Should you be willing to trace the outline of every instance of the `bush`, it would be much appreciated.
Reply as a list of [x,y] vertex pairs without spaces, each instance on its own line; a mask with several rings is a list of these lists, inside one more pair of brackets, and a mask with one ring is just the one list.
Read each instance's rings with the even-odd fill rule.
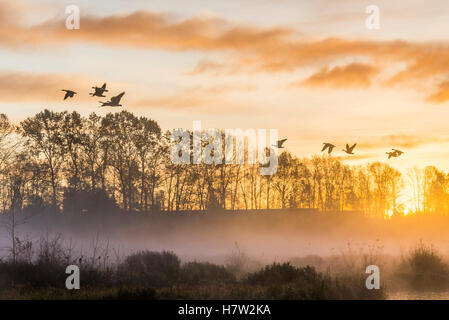
[[141,251],[127,257],[119,269],[120,274],[126,284],[136,284],[150,286],[157,286],[157,287],[170,285],[177,281],[180,273],[180,260],[174,253],[165,251],[163,252]]
[[190,262],[183,265],[180,276],[180,282],[191,284],[197,284],[215,282],[235,282],[235,278],[225,267],[216,265],[209,263]]
[[[0,262],[0,296],[11,298],[68,299],[162,299],[374,299],[385,298],[385,290],[367,290],[365,286],[365,276],[353,275],[342,278],[335,278],[317,271],[312,267],[295,267],[287,263],[275,263],[255,272],[248,274],[239,280],[225,267],[209,263],[191,262],[181,266],[180,260],[174,253],[143,251],[130,255],[116,268],[100,268],[94,264],[81,264],[82,274],[81,279],[82,289],[68,292],[65,288],[65,255],[62,256],[58,242],[43,241],[36,262]],[[415,266],[421,265],[416,262]]]
[[19,285],[33,287],[42,287],[47,286],[64,287],[66,275],[65,274],[65,268],[57,265],[43,264],[38,265],[25,262],[19,262],[15,263],[11,262],[0,263],[0,287],[7,288],[12,288]]
[[407,256],[403,257],[403,260],[398,271],[398,275],[405,280],[412,289],[419,290],[433,290],[444,289],[449,286],[449,269],[447,264],[443,260],[439,254],[432,245],[426,245],[422,241],[411,249]]
[[365,285],[365,279],[361,277],[347,277],[343,279],[332,279],[329,275],[318,272],[314,268],[309,266],[298,268],[286,263],[281,264],[274,263],[255,273],[248,275],[245,282],[254,288],[252,291],[257,292],[259,291],[262,299],[297,299],[301,300],[324,299],[380,299],[385,298],[385,290],[368,290]]
[[247,254],[243,250],[242,252],[236,243],[237,250],[229,255],[226,259],[225,266],[226,264],[226,269],[238,278],[242,278],[249,273],[259,269],[263,266],[259,262],[253,259]]
[[308,281],[313,281],[319,278],[319,274],[315,270],[313,267],[308,266],[301,268],[297,268],[293,266],[288,263],[278,264],[280,263],[274,263],[271,265],[267,266],[263,269],[259,271],[252,274],[248,275],[246,282],[253,285],[270,285],[291,283],[293,281],[302,278]]

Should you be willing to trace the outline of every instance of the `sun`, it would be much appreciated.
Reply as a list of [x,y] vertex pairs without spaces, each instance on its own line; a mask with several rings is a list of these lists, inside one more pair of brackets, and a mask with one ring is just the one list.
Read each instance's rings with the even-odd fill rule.
[[403,208],[403,214],[406,215],[410,215],[416,213],[417,211],[416,205],[414,200],[415,196],[413,191],[410,186],[406,185],[405,185],[398,200]]

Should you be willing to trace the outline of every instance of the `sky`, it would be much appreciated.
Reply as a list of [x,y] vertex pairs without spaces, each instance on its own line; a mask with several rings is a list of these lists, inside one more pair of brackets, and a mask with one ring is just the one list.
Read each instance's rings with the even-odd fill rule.
[[[126,91],[122,103],[124,109],[157,121],[163,129],[192,128],[192,121],[201,120],[203,128],[231,128],[278,129],[280,138],[287,137],[286,148],[300,158],[320,154],[322,142],[330,142],[338,146],[333,153],[349,164],[361,164],[371,161],[384,161],[401,170],[432,165],[449,171],[449,41],[449,8],[446,0],[399,0],[395,1],[321,0],[219,0],[120,0],[97,1],[31,0],[0,0],[0,109],[16,123],[46,108],[56,111],[75,110],[84,115],[94,112],[103,115],[117,109],[99,108],[98,99],[90,97],[91,87],[107,83],[110,96]],[[80,10],[80,30],[68,30],[65,26],[67,5],[77,5]],[[366,28],[365,21],[369,15],[365,11],[370,4],[380,8],[380,29]],[[346,143],[357,143],[354,156],[345,156],[341,150]],[[392,147],[406,151],[401,157],[388,160],[386,154]],[[75,98],[64,101],[62,89],[72,89],[78,93]]]

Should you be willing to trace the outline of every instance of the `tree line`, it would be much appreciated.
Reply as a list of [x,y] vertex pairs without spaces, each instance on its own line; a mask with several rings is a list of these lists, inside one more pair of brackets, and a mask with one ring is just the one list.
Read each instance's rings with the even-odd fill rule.
[[3,212],[17,212],[50,208],[56,211],[80,210],[85,202],[111,203],[128,212],[228,209],[316,208],[322,211],[336,211],[353,210],[362,212],[368,215],[381,216],[404,213],[404,190],[408,190],[415,213],[444,214],[449,213],[448,200],[449,175],[433,167],[428,167],[423,170],[414,169],[405,174],[385,163],[375,162],[360,166],[350,166],[329,155],[300,159],[286,150],[279,155],[277,173],[271,176],[259,175],[259,164],[173,164],[170,158],[170,150],[176,141],[171,141],[170,131],[163,132],[156,121],[145,117],[138,117],[127,110],[102,116],[92,113],[86,118],[75,112],[56,112],[45,110],[16,124],[12,124],[6,115],[0,114],[0,198]]

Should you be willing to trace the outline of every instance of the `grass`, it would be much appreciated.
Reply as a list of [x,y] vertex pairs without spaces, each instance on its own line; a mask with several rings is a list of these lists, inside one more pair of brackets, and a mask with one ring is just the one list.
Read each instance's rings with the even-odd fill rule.
[[404,281],[409,288],[413,290],[427,291],[444,290],[449,289],[449,267],[437,250],[431,245],[421,241],[410,249],[408,253],[402,257],[402,261],[397,271],[397,276]]
[[118,266],[118,273],[120,276],[122,283],[126,285],[141,285],[159,287],[172,285],[174,283],[178,281],[181,271],[181,261],[174,253],[165,251],[163,252],[139,251],[126,257],[125,262]]
[[95,257],[85,262],[78,258],[81,263],[81,289],[68,291],[65,287],[65,270],[69,257],[56,242],[46,242],[50,247],[40,246],[46,249],[38,255],[35,261],[0,261],[0,299],[109,299],[132,300],[141,299],[381,299],[386,297],[385,290],[366,290],[363,277],[338,278],[317,271],[312,266],[296,267],[288,263],[280,264],[275,263],[242,275],[240,268],[235,269],[235,263],[228,267],[205,262],[194,261],[182,264],[179,258],[172,252],[139,251],[128,256],[120,263],[108,265],[97,263]]

